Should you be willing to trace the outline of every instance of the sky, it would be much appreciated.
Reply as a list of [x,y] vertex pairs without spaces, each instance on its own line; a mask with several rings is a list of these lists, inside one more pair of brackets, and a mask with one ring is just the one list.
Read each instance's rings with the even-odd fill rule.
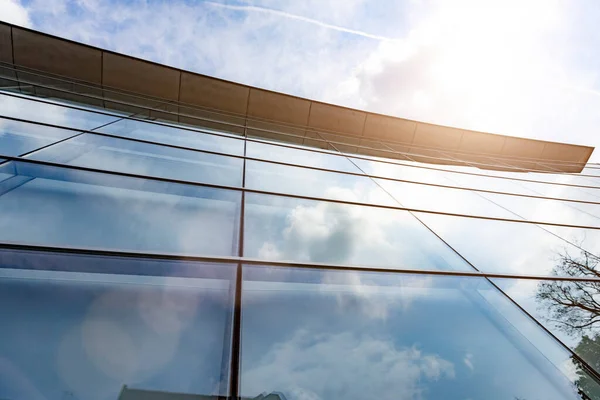
[[[600,143],[596,130],[600,123],[600,52],[600,33],[595,26],[600,16],[600,3],[594,0],[486,0],[459,0],[451,2],[440,0],[330,0],[199,1],[0,0],[1,20],[104,48],[212,76],[321,101],[417,120],[501,134],[595,146]],[[600,156],[594,154],[591,161],[600,161]]]

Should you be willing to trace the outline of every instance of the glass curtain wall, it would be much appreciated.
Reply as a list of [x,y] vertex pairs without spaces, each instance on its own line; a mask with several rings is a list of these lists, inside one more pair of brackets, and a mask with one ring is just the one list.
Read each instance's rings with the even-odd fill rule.
[[[318,132],[285,140],[284,133],[264,132],[263,138],[236,129],[207,129],[178,122],[185,108],[159,101],[108,108],[93,105],[94,96],[72,93],[69,102],[57,99],[47,87],[21,84],[0,94],[0,399],[186,399],[231,398],[283,400],[424,399],[473,400],[600,399],[600,166],[591,164],[580,174],[500,171],[414,162],[407,153],[402,161],[340,152],[336,143],[320,138]],[[373,143],[373,147],[393,150],[384,143]]]

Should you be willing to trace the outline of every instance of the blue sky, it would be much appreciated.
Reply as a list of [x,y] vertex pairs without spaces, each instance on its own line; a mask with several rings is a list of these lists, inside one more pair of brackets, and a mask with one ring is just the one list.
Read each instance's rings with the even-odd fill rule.
[[228,2],[220,1],[190,1],[0,0],[1,19],[56,35],[213,76],[323,101],[409,118],[465,128],[511,135],[592,145],[600,144],[596,131],[600,125],[600,78],[599,32],[594,26],[600,15],[600,3],[593,0],[564,1],[556,0],[461,0],[450,2],[439,0],[322,0],[288,1],[265,0]]

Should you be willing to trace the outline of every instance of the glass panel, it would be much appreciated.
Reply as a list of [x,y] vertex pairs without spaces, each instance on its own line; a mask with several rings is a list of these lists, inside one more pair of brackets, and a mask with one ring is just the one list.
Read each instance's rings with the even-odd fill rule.
[[54,128],[0,118],[0,154],[8,156],[19,156],[55,142],[78,134],[80,132]]
[[261,143],[248,141],[246,151],[248,157],[257,158],[294,164],[356,173],[362,172],[346,158],[342,156],[332,155],[307,150],[303,150],[299,148],[291,148]]
[[519,216],[530,221],[536,221],[563,224],[590,226],[600,226],[600,205],[559,201],[555,200],[545,200],[532,198],[511,196],[507,195],[487,194],[482,194],[482,196],[489,199]]
[[31,158],[93,168],[196,182],[210,183],[233,186],[241,186],[243,159],[233,158],[194,151],[149,144],[126,140],[100,136],[92,134],[87,134],[50,147],[34,154]]
[[486,170],[485,173],[489,175],[498,175],[513,178],[526,179],[552,183],[559,183],[575,185],[583,185],[600,186],[596,184],[588,178],[576,174],[554,173],[547,173],[529,172],[525,173],[521,172],[495,171],[491,170]]
[[398,269],[473,270],[468,265],[408,212],[363,206],[357,206],[321,201],[302,200],[277,196],[261,195],[246,193],[244,255],[248,257],[258,257],[263,259],[320,262],[344,264],[366,267],[379,267]]
[[[415,209],[470,215],[503,218],[516,218],[513,214],[488,200],[479,193],[467,190],[436,187],[424,185],[398,182],[376,179],[376,181],[399,202],[402,206]],[[445,184],[451,184],[450,181]]]
[[452,400],[475,399],[505,400],[524,399],[581,399],[569,371],[573,365],[567,352],[555,341],[532,342],[528,330],[537,328],[530,319],[527,326],[513,326],[513,318],[486,293],[495,290],[485,279],[399,274],[346,272],[283,268],[244,267],[242,305],[241,395],[248,398],[268,393],[281,393],[286,399],[445,399]]
[[[500,178],[502,174],[494,171],[495,175],[484,175],[488,172],[474,168],[463,167],[460,171],[455,172],[438,170],[434,167],[416,167],[408,165],[397,165],[369,160],[353,159],[362,170],[371,175],[419,182],[448,185],[472,189],[477,189],[529,195],[533,195],[589,201],[600,201],[600,197],[593,195],[580,188],[541,183],[531,182]],[[527,174],[518,174],[513,177],[524,179],[533,179]],[[451,166],[443,166],[445,170]]]
[[558,236],[597,256],[600,256],[600,230],[594,229],[584,229],[550,226],[544,227],[549,231]]
[[244,144],[243,140],[221,136],[212,135],[198,131],[184,129],[158,124],[149,123],[137,120],[125,119],[97,130],[101,132],[127,137],[184,147],[196,149],[220,152],[237,155],[243,155],[243,148]]
[[594,167],[587,167],[583,169],[581,173],[587,175],[600,176],[600,168]]
[[246,164],[246,188],[306,196],[383,205],[398,206],[396,201],[372,181],[369,177],[349,175],[341,173],[319,171],[300,167],[293,167],[248,160]]
[[10,172],[9,168],[13,168],[12,187],[3,181],[4,190],[0,189],[0,240],[41,245],[84,247],[191,254],[237,255],[237,231],[240,201],[240,192],[130,178],[105,174],[84,172],[65,168],[43,167],[22,162],[5,164],[3,171]]
[[[456,217],[421,213],[415,214],[430,228],[460,254],[481,271],[530,275],[548,275],[555,266],[557,257],[564,251],[579,251],[577,247],[549,232],[546,228],[532,224]],[[570,229],[572,234],[584,233],[576,229]]]
[[[600,281],[558,281],[503,279],[494,279],[494,282],[522,307],[541,323],[599,373],[600,371],[600,324],[598,318],[600,311]],[[582,254],[570,254],[564,256],[552,274],[596,278],[600,278],[600,269],[598,265],[598,259],[591,259]],[[581,365],[576,361],[576,374],[582,385],[590,383],[588,379],[581,375]],[[600,398],[600,390],[596,389],[592,398]]]
[[102,400],[127,398],[122,393],[137,389],[165,392],[223,396],[228,394],[228,379],[232,306],[232,290],[235,274],[234,266],[159,260],[48,254],[0,250],[0,399],[81,399]]
[[422,168],[418,168],[408,165],[401,165],[381,162],[370,160],[352,158],[352,161],[356,163],[361,170],[370,175],[374,176],[427,183],[448,185],[450,183],[444,179],[446,173],[432,169]]
[[79,129],[90,130],[102,125],[118,119],[118,117],[64,107],[57,105],[31,100],[27,98],[16,97],[0,94],[0,116],[8,116],[33,121]]

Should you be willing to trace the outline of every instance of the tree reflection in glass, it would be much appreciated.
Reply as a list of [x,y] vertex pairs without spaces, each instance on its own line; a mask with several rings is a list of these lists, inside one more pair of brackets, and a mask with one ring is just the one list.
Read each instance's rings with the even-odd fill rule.
[[[600,398],[600,392],[597,381],[588,372],[590,367],[598,373],[600,369],[600,279],[600,259],[594,255],[582,250],[578,252],[563,250],[555,252],[555,264],[549,275],[568,278],[577,278],[578,280],[539,280],[495,279],[495,283],[528,312],[548,329],[585,362],[582,363],[578,357],[572,357],[572,367],[577,387],[591,398]],[[582,278],[591,280],[580,280]]]

